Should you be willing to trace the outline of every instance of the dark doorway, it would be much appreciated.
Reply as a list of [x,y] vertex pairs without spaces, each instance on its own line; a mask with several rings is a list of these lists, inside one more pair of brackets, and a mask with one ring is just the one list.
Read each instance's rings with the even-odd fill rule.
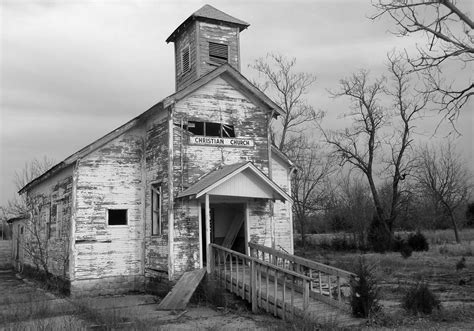
[[[241,203],[210,203],[210,242],[220,245],[241,253],[245,255],[245,204]],[[202,234],[201,232],[203,261],[205,266],[207,258],[206,235],[205,206],[202,203],[201,214],[201,224]]]

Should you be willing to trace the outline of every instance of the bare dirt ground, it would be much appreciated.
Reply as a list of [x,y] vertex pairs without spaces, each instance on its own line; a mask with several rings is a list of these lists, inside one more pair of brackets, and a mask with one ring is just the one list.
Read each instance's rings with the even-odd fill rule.
[[140,294],[79,299],[64,298],[41,289],[36,282],[20,278],[11,270],[0,270],[0,330],[56,330],[103,329],[172,330],[275,330],[286,324],[270,315],[254,315],[243,309],[239,310],[201,305],[191,303],[185,311],[161,311],[157,309],[159,298],[151,295]]

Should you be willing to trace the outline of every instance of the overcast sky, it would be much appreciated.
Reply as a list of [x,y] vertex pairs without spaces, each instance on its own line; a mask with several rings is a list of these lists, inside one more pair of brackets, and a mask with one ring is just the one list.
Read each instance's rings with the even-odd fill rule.
[[[330,99],[326,90],[336,88],[339,80],[362,68],[368,68],[374,76],[383,72],[386,53],[395,47],[401,50],[412,47],[421,40],[396,37],[388,32],[394,25],[388,20],[371,21],[366,17],[374,13],[369,0],[283,1],[268,0],[160,1],[118,0],[68,1],[1,0],[0,56],[1,68],[0,204],[13,195],[15,190],[12,181],[15,170],[21,169],[28,160],[45,156],[53,158],[58,162],[141,113],[174,91],[173,45],[164,43],[169,34],[192,13],[207,3],[235,17],[250,23],[250,27],[241,33],[241,53],[242,73],[248,77],[254,75],[248,67],[256,58],[265,56],[267,52],[278,52],[297,59],[298,70],[314,73],[318,80],[307,97],[314,106],[327,111],[326,126],[338,126],[337,117],[347,109],[343,102]],[[457,124],[462,136],[455,141],[468,160],[473,165],[473,113],[471,102],[466,108]],[[431,130],[436,119],[434,115],[419,125],[427,132]],[[443,136],[449,128],[442,128],[438,137]]]

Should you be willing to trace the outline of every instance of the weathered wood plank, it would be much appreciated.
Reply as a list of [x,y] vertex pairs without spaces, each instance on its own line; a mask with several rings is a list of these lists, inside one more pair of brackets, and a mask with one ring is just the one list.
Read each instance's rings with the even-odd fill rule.
[[163,310],[180,310],[185,309],[192,295],[203,278],[206,273],[206,269],[202,268],[204,269],[200,269],[184,273],[183,275],[173,288],[158,306],[158,309]]
[[223,241],[222,246],[227,248],[231,248],[243,223],[244,223],[244,216],[242,215],[236,215],[231,224],[231,226],[226,234],[226,235]]

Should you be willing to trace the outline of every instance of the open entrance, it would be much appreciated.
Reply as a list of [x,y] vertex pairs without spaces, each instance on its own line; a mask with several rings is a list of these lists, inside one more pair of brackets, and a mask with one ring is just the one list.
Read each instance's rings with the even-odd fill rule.
[[[245,203],[210,203],[210,242],[214,243],[244,254],[246,249],[245,216]],[[201,235],[203,264],[206,265],[207,256],[206,237],[207,230],[206,228],[205,205],[201,204]]]

